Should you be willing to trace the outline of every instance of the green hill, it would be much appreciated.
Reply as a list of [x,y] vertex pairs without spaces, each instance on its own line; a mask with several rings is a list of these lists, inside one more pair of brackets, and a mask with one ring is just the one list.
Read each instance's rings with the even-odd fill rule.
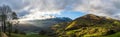
[[54,29],[55,31],[57,35],[57,36],[62,37],[100,37],[113,34],[120,31],[119,27],[120,29],[120,21],[110,18],[101,16],[97,16],[92,14],[87,14],[87,15],[80,17],[70,22],[57,24],[52,27],[53,31]]

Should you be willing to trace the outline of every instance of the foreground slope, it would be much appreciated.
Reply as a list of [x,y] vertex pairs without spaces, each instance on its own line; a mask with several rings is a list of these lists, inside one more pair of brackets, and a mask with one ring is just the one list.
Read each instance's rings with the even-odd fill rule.
[[55,30],[57,35],[63,37],[98,37],[108,35],[113,34],[120,31],[119,27],[120,29],[120,21],[110,18],[101,16],[97,16],[92,14],[87,14],[87,15],[80,17],[70,22],[65,23],[61,23],[53,26],[52,29]]

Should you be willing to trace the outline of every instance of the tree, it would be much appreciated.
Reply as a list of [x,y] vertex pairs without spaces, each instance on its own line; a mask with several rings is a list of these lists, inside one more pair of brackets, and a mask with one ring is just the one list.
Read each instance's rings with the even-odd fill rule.
[[7,25],[7,23],[6,23],[9,19],[8,15],[9,17],[9,13],[11,13],[12,12],[10,8],[8,7],[10,6],[4,5],[0,7],[0,15],[1,19],[0,17],[1,22],[0,20],[1,24],[1,32],[6,33]]
[[14,11],[12,14],[12,20],[14,20],[14,29],[15,27],[14,32],[17,33],[18,33],[17,24],[18,26],[19,21],[17,21],[18,19],[17,15]]
[[45,35],[46,33],[46,31],[42,29],[39,33],[39,35]]
[[[10,36],[12,35],[10,34],[12,31],[12,26],[14,22],[13,20],[17,20],[18,18],[17,19],[17,14],[16,13],[12,11],[10,7],[6,5],[4,5],[0,7],[0,15],[1,19],[0,17],[1,22],[0,20],[1,24],[1,31],[4,33],[6,33],[8,29],[9,35]],[[15,23],[16,23],[16,22],[15,21]],[[18,23],[17,22],[17,24],[18,24]]]
[[11,18],[7,17],[10,15],[8,14],[12,12],[10,8],[8,7],[10,6],[4,5],[0,7],[0,12],[1,20],[2,28],[1,28],[4,33],[6,32],[6,25],[7,27],[6,21],[7,21]]
[[[18,18],[16,13],[14,12],[12,12],[10,17],[11,19],[11,20],[7,22],[8,26],[8,28],[7,26],[8,30],[9,36],[11,36],[11,32],[14,32],[12,31],[13,29],[12,25],[17,26],[17,24],[20,22],[16,20],[18,19]],[[15,27],[14,30],[17,31],[17,27]]]

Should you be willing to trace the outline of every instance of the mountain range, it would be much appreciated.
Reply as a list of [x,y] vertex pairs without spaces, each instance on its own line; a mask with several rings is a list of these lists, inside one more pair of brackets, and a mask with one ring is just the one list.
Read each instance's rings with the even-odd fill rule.
[[73,19],[71,19],[67,17],[55,17],[57,18],[52,18],[41,20],[42,19],[38,20],[39,19],[35,20],[28,20],[20,21],[20,23],[19,24],[14,26],[16,29],[17,27],[19,31],[30,32],[39,32],[40,30],[49,31],[51,26],[52,26],[58,23],[67,22],[71,21]]

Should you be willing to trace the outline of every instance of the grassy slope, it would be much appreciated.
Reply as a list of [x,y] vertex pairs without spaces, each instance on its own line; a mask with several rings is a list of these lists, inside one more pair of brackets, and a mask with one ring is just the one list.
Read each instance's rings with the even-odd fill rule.
[[[54,26],[55,28],[57,28],[56,32],[58,35],[62,37],[80,37],[80,36],[83,36],[83,37],[88,37],[88,36],[91,37],[91,36],[98,37],[99,36],[109,35],[109,34],[112,34],[112,33],[117,32],[119,31],[119,28],[120,28],[120,21],[114,19],[111,19],[111,18],[105,18],[105,17],[101,17],[101,16],[95,16],[95,15],[87,15],[87,16],[83,16],[83,17],[78,18],[67,24],[64,24],[64,25],[67,25],[63,28],[63,27],[61,27],[61,24],[58,24],[58,26]],[[89,16],[89,17],[88,17]],[[114,35],[115,35],[115,34]]]
[[[28,35],[24,35],[16,34],[12,34],[12,37],[47,37],[49,36],[41,35],[34,34]],[[120,32],[110,35],[106,36],[102,36],[104,37],[120,37]]]
[[120,37],[120,32],[116,33],[111,35],[105,36],[103,37]]

